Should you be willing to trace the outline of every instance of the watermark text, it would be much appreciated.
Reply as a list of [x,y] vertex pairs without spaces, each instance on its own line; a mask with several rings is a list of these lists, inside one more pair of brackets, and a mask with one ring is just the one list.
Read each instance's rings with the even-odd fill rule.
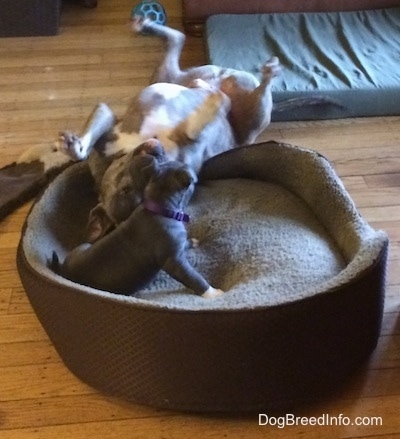
[[374,417],[357,417],[351,418],[342,414],[335,416],[327,414],[322,414],[321,416],[315,417],[296,416],[293,414],[287,414],[279,417],[269,416],[266,414],[259,414],[258,422],[260,426],[273,426],[281,429],[292,426],[383,426],[383,418],[378,416]]

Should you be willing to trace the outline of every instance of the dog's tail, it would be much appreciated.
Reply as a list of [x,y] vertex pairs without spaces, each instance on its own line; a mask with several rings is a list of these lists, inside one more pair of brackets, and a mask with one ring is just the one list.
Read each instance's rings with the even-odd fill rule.
[[47,262],[47,266],[53,271],[57,274],[59,274],[60,268],[60,263],[59,258],[56,252],[57,251],[53,251],[51,259],[48,259]]
[[317,95],[312,96],[302,96],[286,99],[278,102],[274,102],[273,108],[272,112],[280,113],[281,112],[288,111],[302,107],[309,106],[313,106],[334,107],[342,110],[346,108],[343,104],[336,100],[327,96]]

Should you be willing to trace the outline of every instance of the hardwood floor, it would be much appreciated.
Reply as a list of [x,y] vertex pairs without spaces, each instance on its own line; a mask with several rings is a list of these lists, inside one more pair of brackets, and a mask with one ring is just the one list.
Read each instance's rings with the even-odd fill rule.
[[[381,425],[288,426],[284,429],[273,426],[260,426],[258,414],[239,416],[199,415],[162,411],[112,398],[99,393],[74,377],[63,364],[38,321],[25,295],[16,270],[15,255],[22,225],[30,204],[25,205],[0,223],[0,437],[10,439],[99,438],[172,439],[201,437],[205,439],[218,438],[273,438],[301,436],[307,438],[400,438],[400,121],[399,117],[305,123],[274,123],[262,136],[260,140],[274,139],[316,149],[330,159],[364,217],[376,228],[387,230],[391,241],[386,304],[381,337],[377,348],[363,371],[333,398],[315,403],[295,412],[297,416],[319,417],[325,414],[338,417],[342,414],[352,420],[359,416],[373,424],[381,417]],[[162,49],[159,41],[150,37],[134,37],[126,26],[133,3],[127,0],[100,1],[97,9],[87,10],[76,4],[66,4],[62,15],[60,35],[55,37],[0,39],[0,167],[11,163],[20,153],[33,144],[47,144],[55,139],[59,130],[68,128],[79,131],[94,105],[103,100],[121,115],[130,96],[147,84]],[[189,38],[184,53],[184,65],[205,63],[202,39]],[[163,0],[171,26],[181,27],[181,8],[179,0]]]

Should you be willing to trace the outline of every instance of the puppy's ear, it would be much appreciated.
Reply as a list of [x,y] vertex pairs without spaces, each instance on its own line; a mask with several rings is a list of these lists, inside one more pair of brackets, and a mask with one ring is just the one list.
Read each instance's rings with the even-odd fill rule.
[[197,177],[195,173],[192,170],[188,169],[180,169],[175,172],[175,177],[178,182],[180,187],[185,188],[189,187],[192,183],[193,184],[197,182]]
[[129,164],[129,171],[130,175],[135,176],[135,174],[140,173],[147,178],[150,178],[153,174],[157,173],[158,167],[159,169],[159,164],[156,158],[152,156],[145,154],[146,155],[133,156]]
[[90,211],[89,218],[86,230],[86,242],[92,243],[104,236],[111,231],[114,227],[114,223],[107,214],[102,205],[100,203]]

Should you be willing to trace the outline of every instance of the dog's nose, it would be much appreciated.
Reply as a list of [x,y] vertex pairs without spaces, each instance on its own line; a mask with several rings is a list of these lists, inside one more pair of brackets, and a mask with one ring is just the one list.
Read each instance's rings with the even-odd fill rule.
[[140,154],[143,155],[151,155],[155,157],[158,157],[164,155],[165,153],[164,149],[159,140],[155,138],[150,138],[152,139],[149,139],[140,146]]
[[139,156],[145,158],[149,158],[151,157],[161,163],[167,160],[166,154],[164,149],[162,145],[157,138],[151,138],[146,141],[138,146],[134,151],[132,157]]
[[144,144],[144,148],[148,150],[151,150],[158,147],[161,147],[161,144],[157,138],[153,138],[146,140],[146,142]]

